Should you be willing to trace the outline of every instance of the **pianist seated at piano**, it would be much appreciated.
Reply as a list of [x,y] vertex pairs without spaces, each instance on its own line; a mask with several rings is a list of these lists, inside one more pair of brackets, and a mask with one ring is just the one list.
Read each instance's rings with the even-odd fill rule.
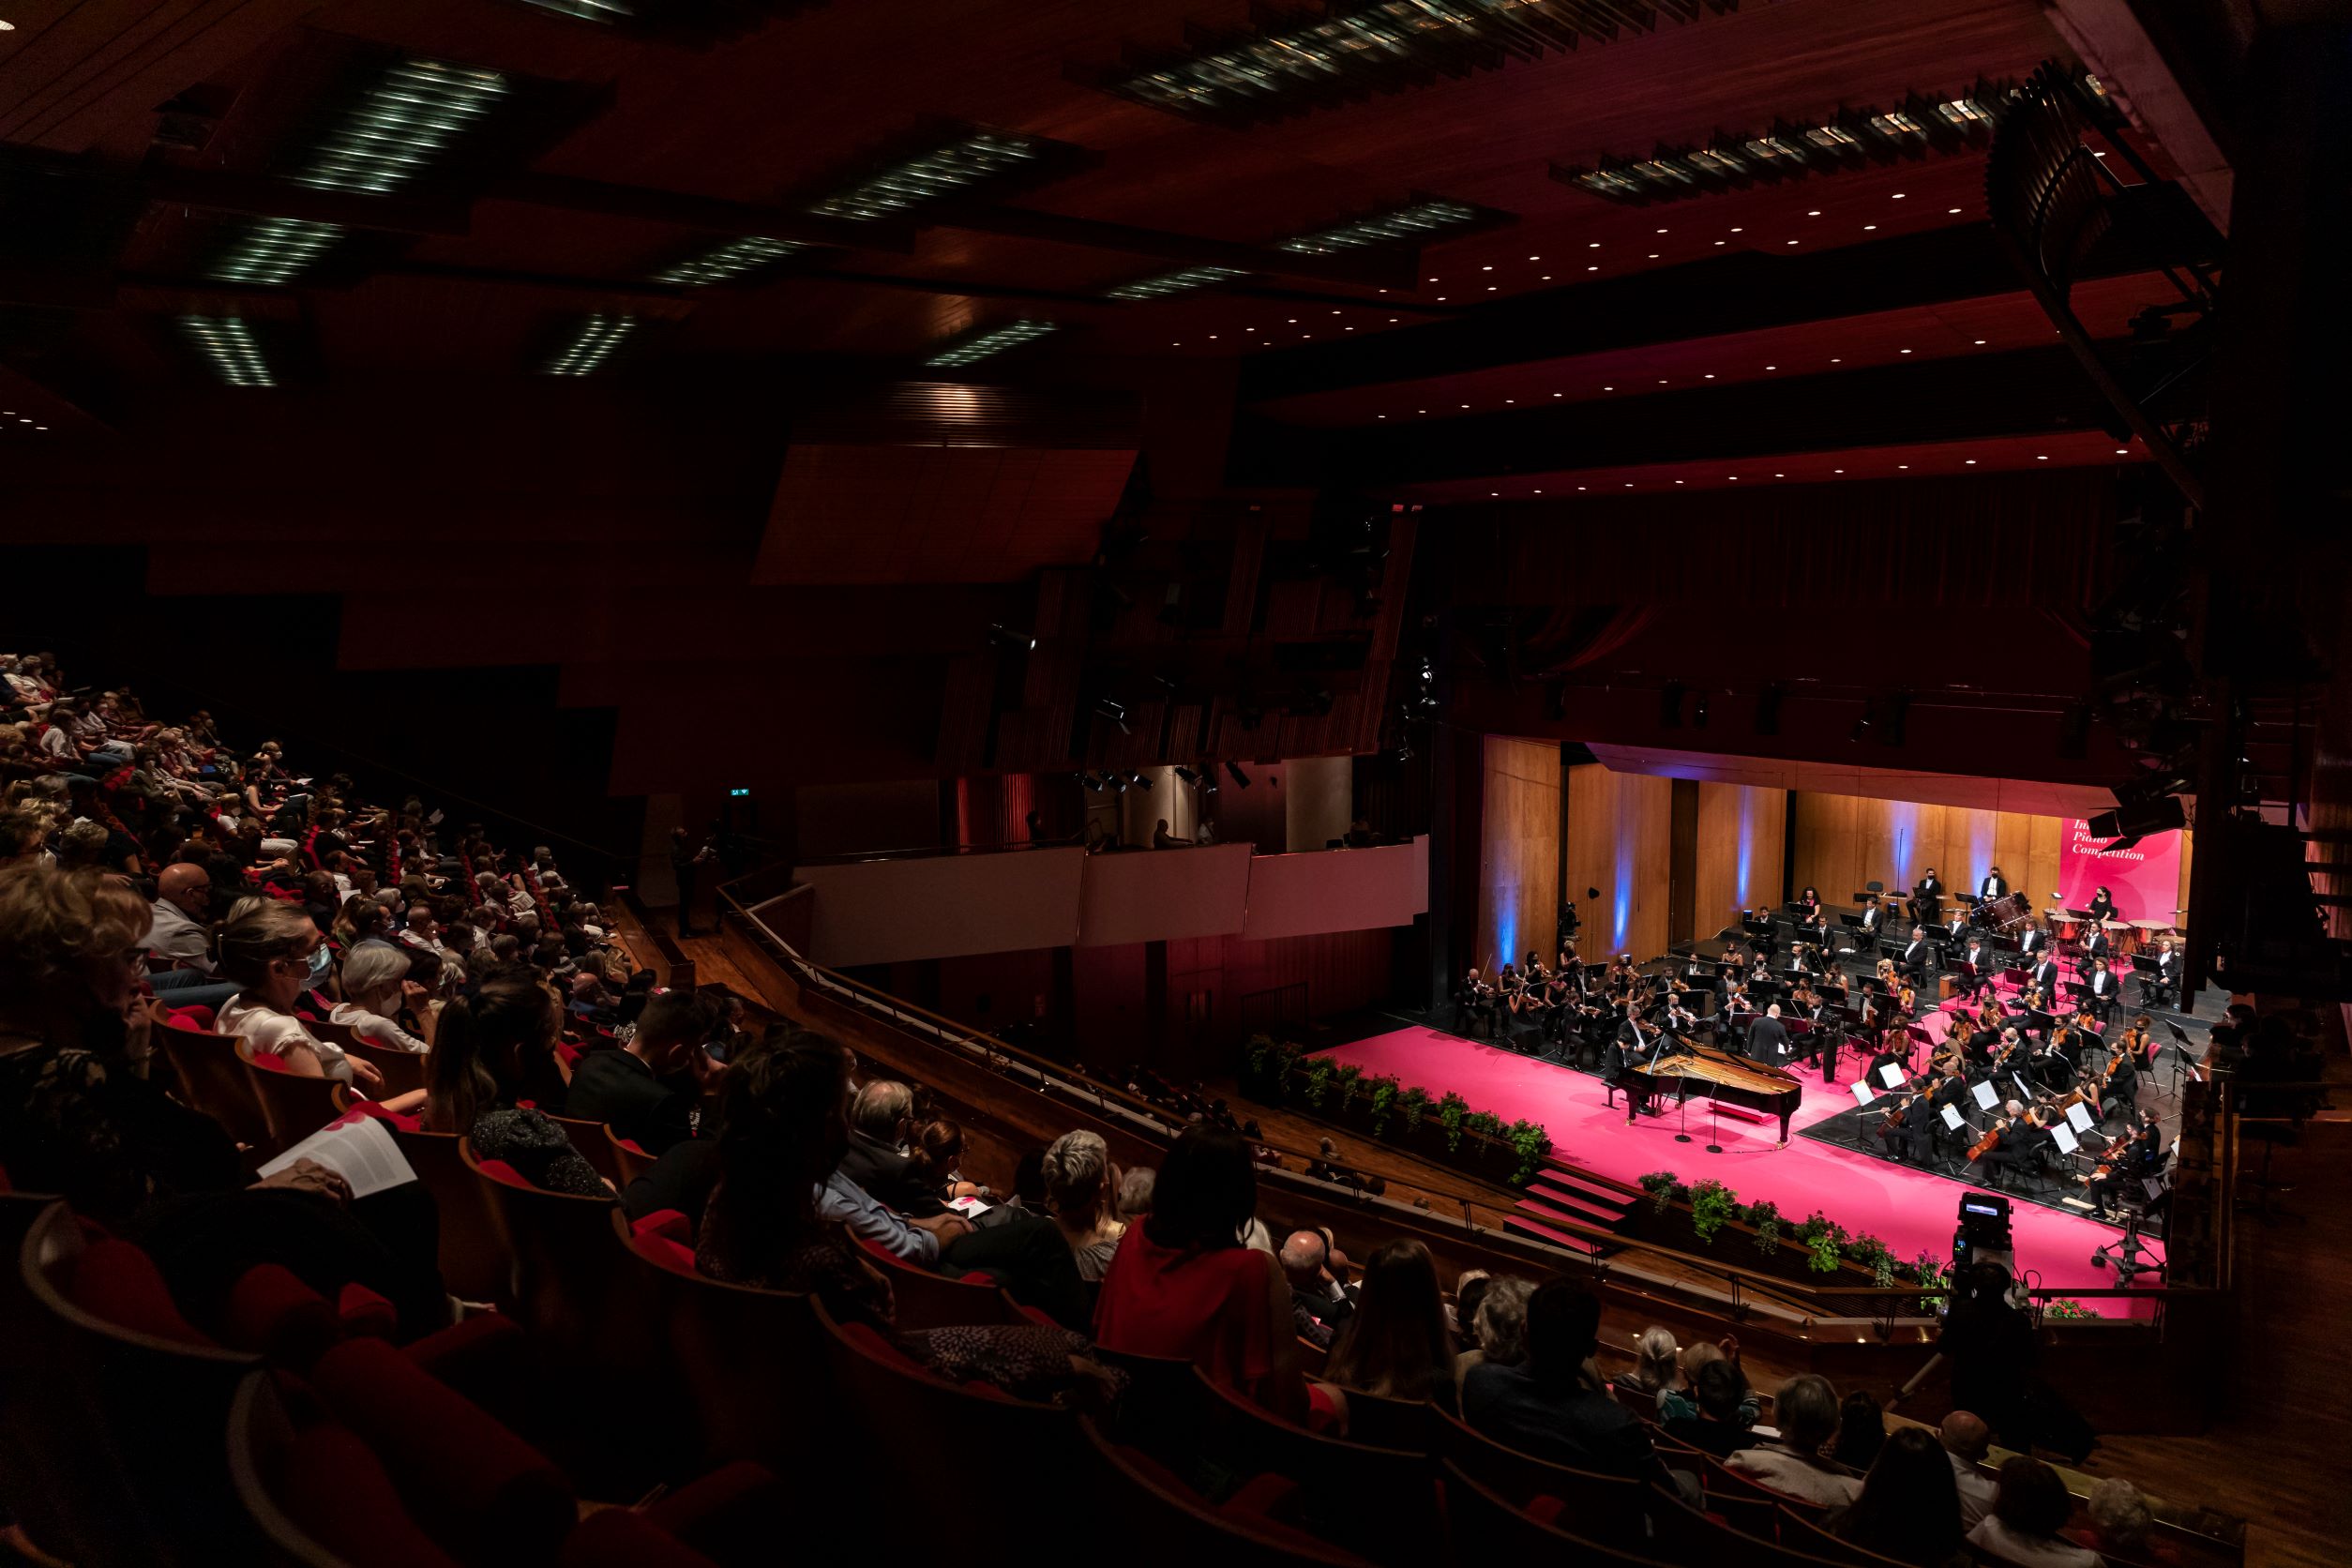
[[1656,1101],[1670,1093],[1683,1098],[1698,1097],[1758,1111],[1778,1118],[1780,1145],[1787,1143],[1790,1122],[1802,1098],[1799,1081],[1790,1072],[1667,1036],[1651,1063],[1627,1062],[1622,1082],[1628,1096],[1628,1124],[1637,1108],[1657,1111]]

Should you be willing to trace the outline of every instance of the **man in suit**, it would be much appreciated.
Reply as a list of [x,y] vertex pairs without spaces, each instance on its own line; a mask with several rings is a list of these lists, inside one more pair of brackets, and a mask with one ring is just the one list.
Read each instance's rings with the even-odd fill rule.
[[1945,890],[1934,867],[1929,867],[1914,888],[1911,897],[1911,911],[1914,920],[1925,925],[1939,925],[1941,916],[1941,899]]
[[2120,989],[2119,980],[2109,969],[2106,960],[2103,957],[2095,960],[2091,975],[2088,983],[2091,1008],[2103,1023],[2111,1019]]
[[2092,924],[2085,934],[2083,948],[2085,959],[2105,959],[2111,957],[2114,951],[2113,940],[2102,925]]
[[1918,1160],[1932,1150],[1934,1130],[1940,1119],[1935,1103],[1929,1093],[1914,1093],[1904,1103],[1901,1119],[1892,1138],[1898,1157],[1907,1162]]
[[1791,1038],[1782,1018],[1780,1006],[1775,1002],[1750,1026],[1747,1041],[1747,1053],[1752,1059],[1775,1067],[1785,1067],[1792,1050]]
[[2058,968],[2055,958],[2044,949],[2029,973],[2029,984],[2041,988],[2045,998],[2054,1000],[2058,980]]
[[2010,891],[1998,867],[1994,865],[1981,882],[1978,892],[1979,899],[1991,900],[2005,897]]
[[2129,1051],[2117,1053],[2100,1097],[2100,1112],[2103,1122],[2117,1116],[2129,1117],[2136,1108],[2140,1078],[2138,1066]]
[[2158,967],[2155,974],[2142,974],[2142,1003],[2170,1006],[2179,994],[2182,976],[2181,960],[2169,937],[2159,939],[2155,958]]
[[2073,1087],[2076,1078],[2075,1065],[2055,1041],[2047,1042],[2029,1057],[2028,1074],[2029,1078],[2054,1093],[2062,1093]]
[[1970,967],[1971,972],[1961,981],[1966,994],[1972,997],[1987,983],[1996,964],[1993,955],[1981,939],[1970,938],[1962,956],[1962,961]]
[[1965,940],[1969,923],[1966,912],[1956,907],[1940,928],[1945,938],[1952,945],[1956,946]]
[[1910,973],[1915,981],[1923,981],[1927,971],[1933,961],[1933,949],[1922,926],[1914,925],[1908,942],[1899,961],[1902,968]]
[[1860,917],[1860,928],[1863,936],[1865,946],[1874,943],[1883,926],[1884,912],[1876,894],[1865,896]]
[[2022,960],[2030,960],[2037,956],[2047,952],[2049,943],[2048,933],[2038,924],[2028,924],[2018,932],[2019,955]]

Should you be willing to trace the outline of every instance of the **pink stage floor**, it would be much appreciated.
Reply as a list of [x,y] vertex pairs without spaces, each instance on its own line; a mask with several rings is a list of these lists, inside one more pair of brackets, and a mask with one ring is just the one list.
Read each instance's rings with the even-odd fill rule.
[[[1689,1144],[1674,1140],[1682,1124],[1676,1109],[1626,1125],[1621,1096],[1614,1108],[1604,1107],[1605,1085],[1595,1077],[1424,1027],[1410,1027],[1332,1048],[1321,1055],[1438,1093],[1459,1092],[1472,1108],[1544,1124],[1560,1159],[1628,1184],[1651,1170],[1671,1169],[1684,1182],[1719,1179],[1747,1201],[1769,1198],[1791,1222],[1818,1210],[1849,1231],[1876,1233],[1900,1259],[1948,1258],[1963,1184],[1852,1150],[1797,1136],[1798,1130],[1855,1105],[1847,1085],[1824,1086],[1810,1069],[1798,1073],[1804,1091],[1787,1148],[1776,1147],[1778,1120],[1748,1121],[1729,1111],[1711,1120],[1709,1102],[1694,1098],[1687,1106]],[[2092,1289],[2113,1285],[2112,1275],[2089,1263],[2094,1250],[2119,1232],[2087,1218],[2019,1202],[2013,1222],[2019,1267],[2051,1288]],[[2120,1316],[2118,1302],[2086,1303],[2107,1316]],[[1722,1154],[1705,1153],[1710,1141],[1722,1144]]]

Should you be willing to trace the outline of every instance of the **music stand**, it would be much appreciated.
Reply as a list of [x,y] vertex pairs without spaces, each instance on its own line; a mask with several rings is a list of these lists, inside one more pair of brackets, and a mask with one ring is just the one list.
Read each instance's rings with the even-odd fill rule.
[[1710,1096],[1710,1142],[1704,1146],[1705,1152],[1718,1154],[1724,1152],[1719,1140],[1718,1108],[1720,1103]]
[[[1877,1095],[1877,1090],[1869,1083],[1866,1076],[1849,1086],[1849,1092],[1855,1100],[1858,1111],[1866,1111]],[[1862,1149],[1867,1129],[1867,1118],[1863,1116],[1857,1119],[1854,1142],[1858,1150]]]
[[2188,1037],[2179,1025],[2164,1019],[2164,1026],[2173,1038],[2174,1060],[2172,1080],[2162,1092],[2168,1098],[2177,1097],[2184,1068],[2193,1064]]

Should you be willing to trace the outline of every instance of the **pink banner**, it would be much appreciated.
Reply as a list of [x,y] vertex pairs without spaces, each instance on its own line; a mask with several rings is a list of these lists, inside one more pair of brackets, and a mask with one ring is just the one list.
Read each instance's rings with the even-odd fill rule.
[[2059,867],[2059,900],[2066,909],[2086,909],[2101,885],[2109,889],[2117,919],[2175,921],[2181,850],[2180,835],[2177,830],[2148,837],[2127,851],[2103,851],[2103,840],[2091,835],[2087,819],[2067,819]]

